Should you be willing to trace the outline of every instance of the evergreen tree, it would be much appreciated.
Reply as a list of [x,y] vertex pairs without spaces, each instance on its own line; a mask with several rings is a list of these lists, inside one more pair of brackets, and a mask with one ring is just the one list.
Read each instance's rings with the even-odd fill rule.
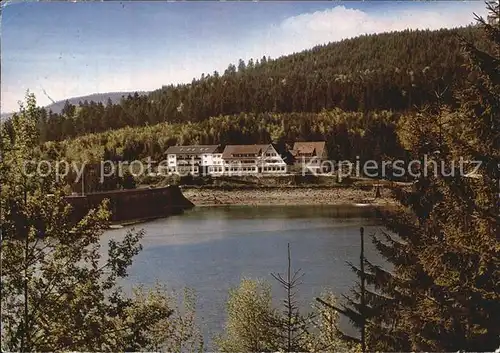
[[[402,209],[385,215],[386,227],[391,231],[373,235],[372,239],[377,249],[392,266],[388,268],[364,260],[368,271],[364,275],[370,286],[365,293],[366,307],[362,307],[359,301],[361,294],[357,288],[341,310],[359,327],[366,318],[368,350],[376,351],[492,351],[500,347],[500,295],[498,289],[500,281],[499,203],[500,187],[499,171],[500,155],[500,74],[500,31],[498,23],[499,13],[498,3],[488,3],[488,9],[496,21],[485,22],[482,18],[476,18],[495,50],[480,49],[467,41],[463,41],[471,82],[458,98],[460,108],[457,113],[450,113],[443,109],[437,112],[438,117],[429,112],[421,116],[425,129],[413,131],[417,138],[411,143],[415,158],[421,161],[421,173],[426,167],[429,173],[422,173],[416,180],[412,191],[397,193]],[[473,175],[462,172],[458,162],[461,156],[465,160],[481,162],[481,166]],[[359,276],[361,270],[352,266]]]

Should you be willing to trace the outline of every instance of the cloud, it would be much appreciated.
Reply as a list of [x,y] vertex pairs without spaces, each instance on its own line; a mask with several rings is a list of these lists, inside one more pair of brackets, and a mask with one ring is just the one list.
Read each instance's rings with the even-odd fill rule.
[[480,2],[463,3],[453,2],[445,3],[421,3],[422,8],[398,8],[402,3],[396,3],[387,11],[366,12],[358,9],[347,8],[343,6],[337,6],[331,9],[303,14],[287,18],[278,25],[271,28],[258,41],[261,56],[265,54],[274,57],[289,53],[297,52],[318,45],[354,37],[365,34],[371,34],[412,29],[427,29],[434,30],[442,28],[451,28],[465,26],[473,22],[473,12],[486,17],[486,10],[484,4]]
[[[301,14],[287,18],[281,22],[261,29],[256,29],[237,43],[209,43],[204,47],[197,48],[168,60],[162,59],[162,55],[155,55],[159,58],[144,58],[138,52],[136,58],[125,63],[121,60],[112,56],[87,59],[72,55],[65,56],[60,69],[56,72],[44,72],[43,66],[37,72],[37,76],[28,81],[11,80],[7,83],[2,82],[2,113],[17,110],[17,101],[23,98],[27,87],[36,95],[40,105],[51,104],[50,100],[43,93],[43,88],[53,100],[98,93],[124,91],[141,91],[154,90],[166,84],[188,82],[204,73],[211,73],[216,70],[222,73],[229,63],[237,63],[238,59],[260,58],[265,55],[273,58],[310,48],[314,46],[366,34],[378,33],[408,29],[434,29],[464,26],[473,22],[473,12],[486,17],[486,10],[483,2],[432,2],[409,6],[405,4],[395,2],[388,6],[373,6],[369,12],[340,5],[327,10]],[[75,74],[64,68],[79,67]]]

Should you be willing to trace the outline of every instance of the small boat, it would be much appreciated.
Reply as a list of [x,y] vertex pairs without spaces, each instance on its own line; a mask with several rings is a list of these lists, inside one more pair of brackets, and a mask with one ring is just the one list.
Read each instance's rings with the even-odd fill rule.
[[116,225],[110,225],[109,228],[112,229],[119,229],[123,228],[123,225],[119,224],[114,224]]

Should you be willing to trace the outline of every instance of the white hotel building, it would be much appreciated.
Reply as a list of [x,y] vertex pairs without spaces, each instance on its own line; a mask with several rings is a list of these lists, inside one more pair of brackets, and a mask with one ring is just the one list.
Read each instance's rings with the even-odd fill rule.
[[219,145],[177,146],[171,146],[166,151],[168,163],[168,174],[187,175],[210,175],[214,176],[231,175],[235,176],[242,175],[252,175],[265,174],[269,175],[284,174],[287,172],[287,165],[280,155],[271,144],[260,144],[258,145],[227,145],[222,152]]
[[211,174],[215,166],[220,166],[222,169],[221,149],[219,145],[197,145],[195,146],[171,146],[166,150],[168,165],[168,174],[189,175],[206,175]]
[[280,154],[275,149],[271,144],[260,144],[258,145],[227,145],[224,150],[222,157],[224,164],[224,173],[230,175],[245,175],[268,174],[285,174],[287,171],[287,166]]

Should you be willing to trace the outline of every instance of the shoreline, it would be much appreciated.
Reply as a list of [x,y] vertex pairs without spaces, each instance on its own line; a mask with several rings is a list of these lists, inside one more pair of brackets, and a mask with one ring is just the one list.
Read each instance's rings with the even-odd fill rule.
[[[367,185],[333,186],[320,185],[294,186],[235,186],[225,187],[209,185],[203,186],[183,186],[179,189],[184,198],[194,207],[208,207],[249,206],[280,206],[284,207],[291,206],[338,206],[383,208],[397,205],[396,200],[392,198],[392,188],[388,186],[380,187],[380,197],[375,197],[374,187]],[[167,217],[171,215],[184,213],[182,211],[171,214],[158,215],[111,221],[108,230],[114,230],[149,222],[158,219]]]
[[251,189],[245,188],[224,189],[218,188],[190,188],[183,188],[182,192],[184,196],[198,207],[211,207],[236,205],[247,206],[269,206],[273,205],[277,206],[310,205],[351,205],[363,207],[364,206],[389,206],[397,204],[391,196],[391,191],[384,187],[380,191],[380,197],[375,198],[375,191],[352,187],[287,187],[255,188]]

